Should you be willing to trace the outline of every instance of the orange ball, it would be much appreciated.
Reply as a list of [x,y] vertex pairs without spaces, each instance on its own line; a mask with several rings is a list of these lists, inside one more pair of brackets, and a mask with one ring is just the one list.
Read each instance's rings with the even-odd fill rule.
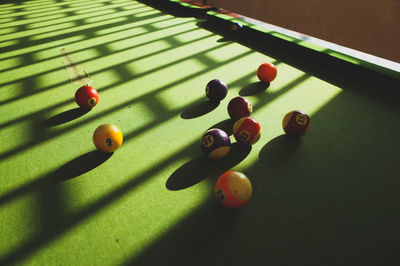
[[260,65],[257,71],[257,75],[260,80],[260,81],[267,82],[271,82],[276,78],[277,72],[277,68],[271,63],[264,63]]
[[107,153],[113,152],[120,147],[123,141],[123,135],[119,128],[117,126],[110,124],[103,124],[96,129],[93,135],[93,142],[97,149],[103,152],[109,152]]
[[297,110],[289,112],[285,115],[282,121],[282,126],[286,134],[286,135],[290,136],[299,137],[304,135],[309,131],[310,127],[310,120],[309,116],[305,113],[301,111],[295,111]]
[[250,199],[252,195],[252,185],[249,179],[243,173],[236,171],[228,171],[219,177],[214,188],[214,193],[218,201],[222,206],[230,208],[239,208],[247,204]]

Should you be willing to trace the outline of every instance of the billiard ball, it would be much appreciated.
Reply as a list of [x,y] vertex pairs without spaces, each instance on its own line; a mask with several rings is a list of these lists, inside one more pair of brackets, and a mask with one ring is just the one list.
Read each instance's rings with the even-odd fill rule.
[[234,32],[240,31],[243,27],[244,26],[240,23],[236,22],[231,25],[231,30]]
[[221,80],[217,79],[212,79],[214,80],[209,81],[206,87],[206,96],[211,100],[215,102],[219,102],[225,98],[227,94],[228,90],[228,85],[227,87],[226,83]]
[[221,175],[217,181],[214,188],[214,193],[218,201],[222,206],[230,208],[238,208],[242,207],[248,203],[251,198],[252,194],[252,185],[249,179],[243,173],[236,171],[228,171]]
[[243,117],[249,117],[252,112],[252,106],[249,100],[243,97],[238,96],[238,97],[231,99],[227,107],[229,116],[235,121]]
[[82,108],[86,109],[90,109],[94,107],[98,102],[99,100],[99,96],[97,90],[92,87],[88,85],[84,85],[77,90],[75,94],[75,100],[78,105]]
[[243,117],[236,121],[233,127],[233,134],[236,140],[239,144],[246,145],[251,145],[255,143],[260,139],[261,133],[261,124],[254,119],[249,117]]
[[203,135],[201,143],[201,148],[203,152],[208,158],[213,159],[219,159],[225,156],[229,153],[230,149],[230,143],[231,145],[230,139],[227,133],[224,131],[220,129],[211,129],[206,131]]
[[107,152],[108,153],[113,152],[120,147],[123,141],[123,135],[121,131],[117,126],[110,124],[103,124],[96,129],[93,135],[93,142],[97,149],[103,152]]
[[277,73],[277,68],[271,63],[264,63],[260,65],[257,71],[257,75],[260,81],[269,83],[273,81],[276,77]]
[[290,136],[299,137],[304,135],[309,131],[310,127],[310,120],[309,116],[305,113],[301,111],[296,110],[290,112],[285,115],[282,121],[282,126],[286,134],[286,135]]

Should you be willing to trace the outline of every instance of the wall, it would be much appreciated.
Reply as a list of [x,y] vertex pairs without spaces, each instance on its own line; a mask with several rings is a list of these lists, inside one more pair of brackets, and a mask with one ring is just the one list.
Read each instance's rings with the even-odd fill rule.
[[400,62],[400,0],[301,0],[209,0],[206,3],[216,7],[222,7],[230,11],[238,13],[272,24],[296,31],[358,50],[391,60],[396,62]]

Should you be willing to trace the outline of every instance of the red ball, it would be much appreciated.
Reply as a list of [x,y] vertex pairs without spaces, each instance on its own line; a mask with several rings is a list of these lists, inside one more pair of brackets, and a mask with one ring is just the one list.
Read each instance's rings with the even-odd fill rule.
[[234,120],[237,120],[243,117],[249,117],[252,112],[252,106],[249,100],[241,96],[233,98],[229,103],[227,108],[229,116]]
[[214,194],[221,205],[225,207],[232,208],[239,208],[247,204],[251,198],[252,194],[252,185],[250,181],[243,173],[235,171],[228,171],[219,177],[214,188]]
[[82,108],[86,109],[90,109],[92,108],[98,103],[99,99],[98,92],[93,87],[86,85],[81,87],[76,91],[75,96],[75,100],[78,105]]
[[290,136],[299,137],[304,135],[309,131],[310,127],[310,120],[309,116],[305,113],[304,112],[295,110],[290,112],[285,115],[282,122],[282,126],[286,134],[286,135]]
[[267,82],[272,82],[276,77],[277,73],[277,69],[273,64],[269,63],[264,63],[260,65],[257,71],[257,75],[260,80],[260,81]]
[[246,145],[251,145],[255,143],[260,139],[261,133],[261,125],[255,119],[248,117],[243,117],[236,121],[233,128],[233,133],[236,140],[239,144]]

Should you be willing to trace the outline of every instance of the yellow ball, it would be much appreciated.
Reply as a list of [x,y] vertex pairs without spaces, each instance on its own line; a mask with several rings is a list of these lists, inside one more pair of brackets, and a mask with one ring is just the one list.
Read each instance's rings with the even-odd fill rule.
[[109,152],[107,153],[113,152],[120,147],[123,141],[123,135],[119,128],[117,126],[110,124],[103,124],[96,129],[93,135],[93,142],[97,149],[103,152]]

